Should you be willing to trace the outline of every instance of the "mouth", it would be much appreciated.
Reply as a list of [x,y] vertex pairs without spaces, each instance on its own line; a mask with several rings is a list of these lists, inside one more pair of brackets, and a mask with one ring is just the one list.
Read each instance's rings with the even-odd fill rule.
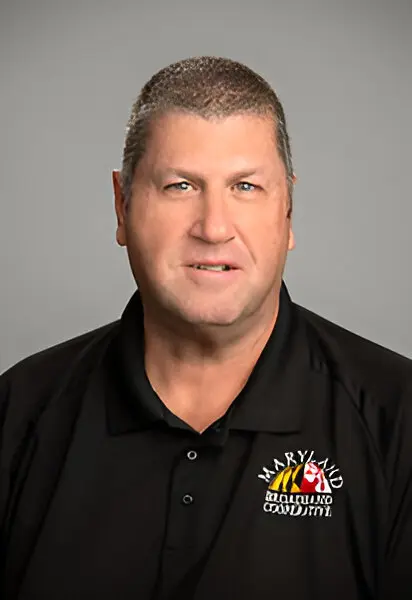
[[233,266],[228,264],[193,264],[188,266],[197,270],[204,270],[217,272],[221,272],[233,270],[236,270],[236,267]]

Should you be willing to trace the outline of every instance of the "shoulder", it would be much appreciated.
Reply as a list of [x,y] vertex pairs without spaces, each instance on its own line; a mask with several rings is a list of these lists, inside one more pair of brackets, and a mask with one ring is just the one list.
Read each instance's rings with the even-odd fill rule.
[[343,382],[348,387],[370,395],[381,405],[393,405],[412,388],[412,360],[344,328],[316,314],[301,306],[294,304],[297,312],[305,323],[310,346],[317,358],[317,367]]
[[55,372],[59,373],[63,370],[86,349],[96,344],[100,343],[116,329],[118,321],[113,322],[64,341],[35,353],[21,360],[1,375],[2,378],[12,379],[31,378],[47,374],[49,379]]
[[119,321],[115,321],[40,351],[23,359],[11,367],[0,376],[0,413],[3,413],[3,420],[7,410],[18,411],[24,419],[24,414],[37,404],[41,403],[55,393],[74,369],[76,365],[81,364],[86,357],[94,350],[98,351],[116,332]]

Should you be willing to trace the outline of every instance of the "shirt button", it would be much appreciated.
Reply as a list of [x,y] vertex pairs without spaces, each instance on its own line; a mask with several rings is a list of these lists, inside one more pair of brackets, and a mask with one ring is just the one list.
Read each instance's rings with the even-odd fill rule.
[[189,505],[193,503],[194,502],[194,498],[189,494],[185,494],[182,499],[183,504],[185,505]]
[[191,450],[187,452],[187,458],[192,461],[196,459],[198,456],[197,452],[193,450]]

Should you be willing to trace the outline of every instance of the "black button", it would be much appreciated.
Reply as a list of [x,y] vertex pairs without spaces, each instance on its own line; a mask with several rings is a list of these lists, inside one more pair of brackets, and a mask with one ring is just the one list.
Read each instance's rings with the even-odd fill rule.
[[182,499],[183,504],[185,505],[189,505],[193,503],[194,502],[194,498],[189,494],[185,494]]
[[197,452],[193,450],[191,450],[187,452],[187,458],[192,461],[196,459],[198,456]]

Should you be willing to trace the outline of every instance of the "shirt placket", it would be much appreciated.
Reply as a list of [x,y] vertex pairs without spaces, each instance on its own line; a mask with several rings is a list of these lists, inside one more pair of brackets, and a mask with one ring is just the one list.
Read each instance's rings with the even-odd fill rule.
[[197,551],[201,542],[199,538],[199,526],[203,505],[201,492],[202,488],[202,477],[207,461],[212,459],[207,454],[206,449],[193,444],[188,443],[176,458],[170,481],[169,508],[163,550],[161,570],[161,581],[162,597],[166,597],[168,592],[173,589],[196,561]]

